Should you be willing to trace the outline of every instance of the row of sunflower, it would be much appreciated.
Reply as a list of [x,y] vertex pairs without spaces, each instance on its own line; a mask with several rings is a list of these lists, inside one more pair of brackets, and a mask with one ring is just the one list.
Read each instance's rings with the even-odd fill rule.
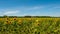
[[0,34],[59,34],[60,32],[60,18],[0,18]]

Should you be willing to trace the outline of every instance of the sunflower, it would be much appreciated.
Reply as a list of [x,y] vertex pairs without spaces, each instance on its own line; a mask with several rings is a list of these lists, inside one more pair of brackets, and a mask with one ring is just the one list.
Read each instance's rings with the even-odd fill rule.
[[11,24],[13,22],[9,21],[6,21],[5,24]]
[[21,24],[22,22],[22,20],[18,20],[18,24]]

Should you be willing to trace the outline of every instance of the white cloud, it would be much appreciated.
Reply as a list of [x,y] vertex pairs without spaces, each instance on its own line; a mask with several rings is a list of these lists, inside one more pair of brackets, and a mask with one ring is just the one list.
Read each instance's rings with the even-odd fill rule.
[[26,8],[26,10],[33,10],[45,8],[42,6],[36,6],[34,7]]
[[19,11],[15,10],[17,11],[6,11],[2,14],[7,15],[11,15],[19,13]]

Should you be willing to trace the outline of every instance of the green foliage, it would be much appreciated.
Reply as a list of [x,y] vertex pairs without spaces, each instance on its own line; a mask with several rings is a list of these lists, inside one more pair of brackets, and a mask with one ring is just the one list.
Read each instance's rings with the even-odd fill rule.
[[39,21],[39,24],[41,24],[35,27],[34,23],[36,22],[34,20],[27,22],[29,21],[24,20],[22,24],[18,24],[17,21],[15,21],[11,24],[4,24],[4,22],[2,21],[0,21],[0,34],[60,34],[60,21],[59,19],[56,23],[52,20],[44,20],[46,21],[42,20],[44,21]]

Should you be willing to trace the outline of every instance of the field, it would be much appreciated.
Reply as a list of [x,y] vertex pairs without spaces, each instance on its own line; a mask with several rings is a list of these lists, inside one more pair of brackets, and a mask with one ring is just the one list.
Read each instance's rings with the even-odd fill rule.
[[0,18],[0,34],[60,34],[60,18]]

